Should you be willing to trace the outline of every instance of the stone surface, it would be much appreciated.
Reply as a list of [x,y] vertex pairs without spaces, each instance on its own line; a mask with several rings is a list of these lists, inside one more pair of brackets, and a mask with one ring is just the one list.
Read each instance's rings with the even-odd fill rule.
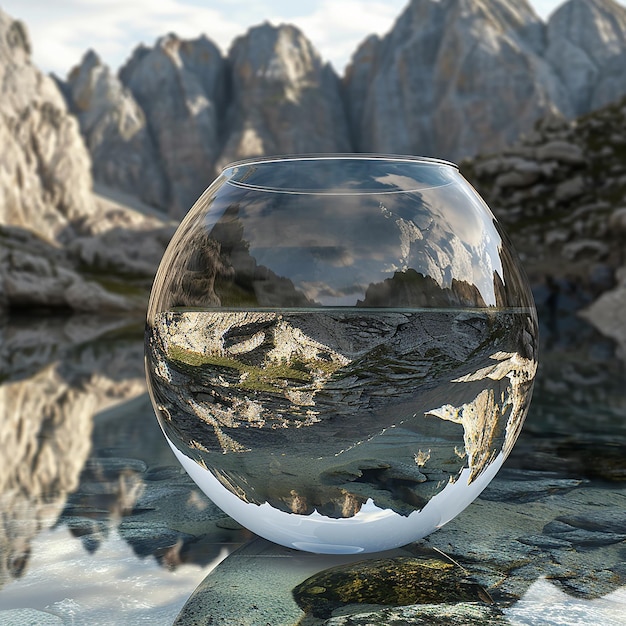
[[0,226],[0,240],[2,244],[0,251],[0,306],[18,308],[29,308],[33,309],[51,307],[96,312],[128,311],[139,307],[123,296],[109,292],[101,285],[85,278],[77,272],[73,263],[66,252],[38,238],[27,230]]
[[76,116],[91,156],[93,176],[97,181],[136,195],[149,204],[165,208],[167,197],[164,173],[143,112],[131,93],[91,49],[70,73],[64,86],[64,90],[70,109]]
[[283,25],[276,27],[266,23],[249,30],[247,34],[235,40],[229,53],[229,65],[232,69],[232,100],[227,117],[228,137],[220,157],[220,165],[239,159],[270,154],[283,154],[337,152],[350,152],[351,146],[340,91],[339,80],[330,65],[324,63],[307,38],[295,26]]
[[[54,81],[40,73],[30,62],[30,43],[24,26],[0,11],[0,83],[3,87],[0,102],[0,138],[3,147],[0,162],[0,308],[35,308],[48,307],[100,312],[140,310],[144,307],[151,279],[173,230],[162,218],[147,215],[144,207],[132,209],[112,200],[94,195],[88,154],[74,118],[67,111],[65,103]],[[89,131],[95,152],[105,139],[118,151],[125,132],[128,138],[141,130],[140,112],[130,97],[99,63],[95,55],[87,55],[82,69],[78,69],[69,87],[72,101],[84,110],[82,120]],[[130,164],[118,155],[116,164],[129,175],[133,172]],[[144,175],[150,174],[149,168],[142,167]],[[129,147],[126,154],[133,160],[132,151]]]
[[300,607],[307,613],[319,618],[329,618],[338,607],[354,604],[406,606],[416,604],[468,602],[478,602],[488,597],[485,591],[465,577],[464,571],[450,562],[436,558],[419,558],[404,556],[384,559],[372,558],[368,560],[324,570],[294,587],[293,594]]
[[14,609],[10,610],[0,611],[0,619],[4,626],[24,626],[29,625],[36,626],[62,626],[64,623],[61,618],[45,611],[40,611],[32,609]]
[[[283,626],[337,624],[435,623],[437,617],[470,624],[623,624],[626,601],[624,542],[612,542],[623,533],[626,496],[623,483],[589,479],[591,474],[615,449],[614,466],[624,468],[626,432],[622,366],[601,338],[580,321],[572,330],[564,323],[559,341],[542,349],[542,371],[525,429],[509,460],[520,469],[504,469],[463,514],[421,542],[391,553],[337,557],[302,553],[255,540],[233,552],[251,534],[238,529],[197,490],[176,463],[156,423],[146,394],[100,413],[84,426],[55,431],[57,421],[46,422],[37,411],[27,411],[22,436],[9,418],[6,450],[24,450],[13,442],[29,440],[33,458],[42,460],[33,470],[20,465],[20,489],[2,494],[1,554],[12,556],[11,571],[22,575],[0,589],[0,611],[27,606],[18,613],[0,613],[0,622],[15,615],[44,624],[48,614],[70,623],[222,624]],[[103,381],[102,389],[133,391],[121,383],[142,377],[142,329],[132,341],[119,319],[19,318],[9,328],[0,326],[0,382],[14,393],[23,382],[23,406],[43,407],[49,415],[57,415],[44,398],[58,393],[67,408]],[[458,573],[452,585],[468,580],[485,590],[494,602],[390,606],[352,603],[336,608],[327,620],[303,613],[291,591],[302,582],[329,569],[361,562],[364,571],[373,561],[399,558],[435,560],[451,565],[448,574]],[[56,486],[50,462],[49,447],[71,445],[76,449],[92,449],[81,469],[65,466],[65,475],[77,476],[75,489],[64,501],[61,493],[48,491],[45,503],[32,497],[38,484],[45,489],[47,475]],[[545,471],[545,456],[562,464],[558,473]],[[410,578],[410,593],[419,592],[419,579]],[[51,369],[56,373],[48,387],[44,373]],[[576,534],[557,539],[558,528]],[[13,478],[14,459],[4,460]],[[80,447],[78,437],[89,437]]]
[[455,624],[466,626],[504,626],[510,623],[502,613],[496,608],[475,603],[460,602],[453,604],[437,604],[399,607],[335,617],[324,622],[324,626],[404,626],[408,624],[412,626],[449,626]]
[[618,285],[598,298],[595,302],[581,312],[582,316],[595,326],[605,335],[615,340],[618,344],[622,358],[626,361],[626,326],[624,315],[626,308],[626,267],[622,267],[618,273]]

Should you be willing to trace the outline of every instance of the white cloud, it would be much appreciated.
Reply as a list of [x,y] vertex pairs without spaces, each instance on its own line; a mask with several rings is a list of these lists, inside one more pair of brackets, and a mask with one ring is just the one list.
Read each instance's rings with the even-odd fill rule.
[[192,0],[89,0],[1,0],[3,10],[26,23],[33,43],[34,62],[45,71],[53,71],[63,77],[79,61],[86,50],[92,48],[115,70],[124,62],[139,43],[151,45],[160,36],[172,31],[184,38],[205,34],[226,52],[234,38],[245,33],[248,28],[267,19],[276,24],[287,22],[296,24],[316,46],[325,60],[331,60],[337,69],[341,70],[360,41],[373,31],[382,34],[388,30],[405,5],[407,0],[343,0],[339,2],[312,0],[296,3],[277,0],[260,4],[251,0],[199,2]]
[[[319,51],[324,59],[332,62],[336,70],[341,72],[360,43],[370,34],[384,35],[389,31],[406,4],[406,0],[343,0],[339,2],[331,0],[320,0],[314,12],[298,16],[292,16],[288,21],[299,27]],[[281,22],[280,16],[274,16],[272,22],[277,23]]]
[[[26,23],[33,43],[35,63],[45,71],[53,71],[63,77],[79,61],[86,50],[92,47],[114,69],[122,65],[139,43],[152,45],[157,38],[172,31],[187,39],[204,33],[226,53],[234,38],[245,33],[250,27],[268,19],[275,24],[286,22],[297,25],[312,42],[325,60],[330,60],[340,73],[360,42],[371,33],[386,34],[410,0],[267,0],[261,3],[253,0],[0,0],[3,10]],[[537,11],[544,19],[564,0],[530,0]]]
[[229,18],[227,14],[211,7],[194,5],[182,0],[132,0],[63,0],[54,2],[10,0],[2,0],[2,8],[13,17],[26,22],[32,40],[34,62],[45,71],[54,71],[62,76],[78,62],[87,49],[94,48],[111,67],[118,68],[139,43],[151,44],[160,36],[172,31],[185,38],[196,37],[204,33],[224,50],[230,45],[231,40],[242,32],[241,24]]

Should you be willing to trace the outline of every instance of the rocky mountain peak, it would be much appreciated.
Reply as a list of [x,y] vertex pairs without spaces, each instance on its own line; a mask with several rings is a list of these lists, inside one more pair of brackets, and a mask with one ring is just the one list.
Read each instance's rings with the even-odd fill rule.
[[142,199],[152,205],[166,207],[167,190],[161,166],[143,111],[131,93],[100,59],[93,50],[89,50],[84,56],[80,64],[71,70],[63,90],[70,109],[77,117],[81,130],[91,154],[94,178],[97,182],[130,193],[136,193],[140,188]]
[[567,90],[574,107],[574,113],[578,115],[600,108],[623,95],[626,76],[626,8],[611,0],[568,0],[550,18],[548,24],[549,47],[546,55]]
[[251,28],[246,35],[235,40],[229,54],[230,61],[234,64],[242,62],[248,64],[250,73],[258,78],[282,84],[294,90],[307,81],[308,76],[322,70],[321,58],[310,42],[299,29],[292,25],[284,24],[273,26],[268,21],[258,26]]
[[351,149],[343,105],[340,97],[339,80],[329,64],[324,64],[316,50],[299,29],[290,25],[273,26],[266,23],[251,29],[233,42],[228,58],[231,71],[232,99],[228,121],[229,136],[219,161],[224,164],[235,159],[270,154],[312,152],[343,152]]
[[613,0],[568,0],[550,17],[548,25],[553,36],[563,37],[583,48],[593,61],[599,64],[612,56],[622,54],[626,46],[626,8]]
[[453,19],[458,20],[460,16],[469,17],[480,20],[488,30],[493,30],[501,36],[510,36],[521,39],[525,45],[529,45],[535,52],[540,53],[545,46],[545,25],[527,0],[519,0],[515,2],[508,0],[447,0],[444,4],[448,15],[454,15]]
[[542,57],[545,46],[545,27],[527,2],[514,3],[510,0],[414,0],[378,47],[375,58],[367,61],[370,70],[364,73],[355,67],[360,60],[357,54],[346,77],[346,87],[354,136],[358,138],[358,150],[430,155],[456,160],[481,150],[494,150],[500,148],[553,108],[569,111],[566,96],[554,73]]
[[0,9],[0,28],[3,32],[6,46],[16,54],[21,50],[26,57],[30,57],[32,50],[28,32],[24,24],[18,20],[14,20]]
[[68,114],[65,103],[54,81],[31,64],[29,36],[24,25],[0,11],[0,84],[2,88],[0,105],[0,223],[27,228],[47,239],[64,239],[71,235],[79,221],[94,210],[89,169],[89,158],[74,118]]
[[153,48],[139,47],[119,73],[122,82],[130,91],[141,107],[147,121],[149,132],[155,143],[168,188],[168,202],[171,214],[177,217],[184,215],[199,195],[208,185],[214,176],[216,159],[221,145],[219,118],[223,107],[225,88],[224,61],[217,46],[205,37],[185,41],[171,34],[159,39]]

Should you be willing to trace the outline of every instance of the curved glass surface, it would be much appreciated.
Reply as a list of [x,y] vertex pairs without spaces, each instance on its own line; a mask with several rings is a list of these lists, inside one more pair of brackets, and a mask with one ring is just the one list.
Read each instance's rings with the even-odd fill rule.
[[202,196],[182,224],[168,250],[158,275],[149,314],[174,307],[288,308],[295,307],[436,307],[456,305],[467,307],[528,307],[533,305],[518,263],[493,215],[453,165],[433,160],[355,156],[338,156],[245,162],[228,167]]
[[495,473],[514,444],[526,414],[536,368],[536,319],[532,297],[518,260],[490,210],[452,164],[431,159],[370,155],[320,155],[251,160],[229,165],[194,205],[170,243],[157,273],[148,312],[146,336],[147,373],[154,405],[165,434],[184,467],[218,505],[253,531],[285,545],[321,552],[374,551],[409,542],[446,522],[474,499]]

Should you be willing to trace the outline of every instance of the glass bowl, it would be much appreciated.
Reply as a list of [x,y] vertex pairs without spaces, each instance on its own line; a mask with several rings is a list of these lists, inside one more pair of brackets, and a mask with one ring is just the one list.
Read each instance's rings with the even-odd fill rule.
[[515,253],[490,210],[453,164],[427,158],[350,154],[275,157],[244,161],[227,166],[186,215],[167,249],[157,273],[149,305],[145,337],[147,380],[158,421],[176,457],[198,486],[226,513],[256,534],[291,548],[323,553],[375,552],[407,544],[442,526],[472,502],[495,476],[517,439],[529,406],[537,364],[537,319],[531,292]]

